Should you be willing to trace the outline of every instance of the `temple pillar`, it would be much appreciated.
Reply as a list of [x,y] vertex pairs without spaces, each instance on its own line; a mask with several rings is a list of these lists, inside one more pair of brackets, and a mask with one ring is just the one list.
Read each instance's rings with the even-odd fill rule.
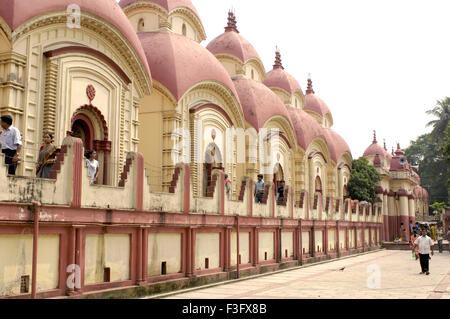
[[[399,234],[402,240],[404,241],[408,241],[409,236],[410,238],[409,231],[409,214],[408,195],[406,191],[407,190],[402,189],[398,191],[398,192],[400,208],[399,213],[399,223],[398,228],[401,233]],[[400,231],[400,227],[401,229],[405,228],[406,232]],[[403,223],[403,226],[401,227],[401,223]]]

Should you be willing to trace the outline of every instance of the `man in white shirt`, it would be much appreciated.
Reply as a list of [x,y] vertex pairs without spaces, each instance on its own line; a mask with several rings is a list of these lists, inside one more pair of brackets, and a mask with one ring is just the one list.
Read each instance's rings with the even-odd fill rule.
[[431,238],[427,236],[427,231],[424,227],[422,230],[422,236],[419,237],[415,240],[414,245],[414,249],[417,245],[419,249],[419,251],[420,263],[422,271],[420,274],[422,274],[426,273],[426,275],[430,275],[429,269],[430,251],[431,249],[431,253],[432,257],[434,254],[433,247],[434,243],[431,239]]
[[17,164],[22,146],[22,140],[20,132],[17,128],[12,125],[13,120],[10,115],[1,116],[0,124],[3,130],[0,136],[0,142],[2,151],[5,155],[5,164],[8,165],[8,174],[15,175]]

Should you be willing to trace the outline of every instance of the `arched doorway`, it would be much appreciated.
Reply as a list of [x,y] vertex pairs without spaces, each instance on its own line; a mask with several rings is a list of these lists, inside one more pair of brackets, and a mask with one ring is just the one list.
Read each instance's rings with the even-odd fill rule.
[[322,184],[321,180],[319,176],[317,176],[315,180],[315,193],[321,193],[322,195]]
[[72,136],[79,138],[83,141],[83,145],[86,150],[93,149],[94,133],[94,127],[91,121],[87,115],[83,114],[76,114],[72,120],[72,124],[71,128]]
[[343,189],[343,196],[344,200],[348,198],[349,198],[349,192],[346,184],[345,186],[344,184]]
[[83,141],[84,150],[95,150],[97,153],[97,158],[100,167],[98,183],[104,185],[109,185],[109,161],[111,150],[111,143],[108,139],[108,129],[104,117],[98,109],[91,105],[84,105],[77,109],[74,113],[71,120],[71,128],[70,135],[79,138]]
[[203,182],[204,196],[207,197],[210,195],[210,189],[212,181],[212,171],[215,169],[224,170],[223,165],[223,160],[221,152],[219,148],[216,143],[210,143],[207,147],[205,153],[205,159],[203,167]]

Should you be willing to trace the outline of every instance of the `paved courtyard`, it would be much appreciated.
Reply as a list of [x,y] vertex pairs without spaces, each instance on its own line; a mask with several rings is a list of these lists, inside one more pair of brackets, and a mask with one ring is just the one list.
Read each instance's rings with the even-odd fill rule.
[[436,253],[430,262],[430,276],[420,275],[420,265],[418,261],[413,260],[410,251],[381,251],[359,256],[330,262],[252,279],[240,281],[178,294],[166,297],[173,299],[295,299],[336,298],[341,299],[382,298],[393,299],[398,298],[441,299],[450,299],[450,254],[447,250],[443,254]]

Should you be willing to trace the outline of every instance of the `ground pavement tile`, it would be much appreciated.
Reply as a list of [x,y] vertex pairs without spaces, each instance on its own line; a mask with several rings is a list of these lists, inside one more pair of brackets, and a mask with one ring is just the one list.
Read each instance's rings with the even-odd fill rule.
[[[269,297],[274,298],[317,298],[354,299],[378,298],[386,299],[409,298],[413,299],[435,297],[448,299],[450,295],[450,254],[437,254],[433,256],[430,264],[431,276],[419,275],[420,267],[417,261],[411,259],[410,251],[383,251],[354,257],[286,272],[224,285],[195,291],[173,296],[174,299],[182,296],[186,298],[193,298],[206,295],[197,292],[205,292],[211,299],[224,292],[223,298],[265,298]],[[368,270],[369,265],[378,265],[380,271],[381,289],[371,289],[367,288]],[[435,287],[439,287],[445,293],[434,293]],[[341,267],[345,267],[344,271],[339,271]]]

